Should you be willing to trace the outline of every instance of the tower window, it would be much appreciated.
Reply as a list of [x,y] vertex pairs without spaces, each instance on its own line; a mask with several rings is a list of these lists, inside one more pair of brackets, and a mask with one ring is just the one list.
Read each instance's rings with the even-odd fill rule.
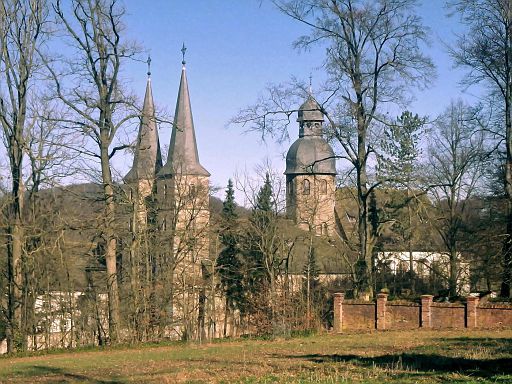
[[163,193],[164,199],[167,198],[168,190],[168,185],[166,184],[164,184]]
[[191,184],[189,188],[189,194],[191,198],[195,198],[197,194],[197,190],[195,184]]
[[310,181],[308,179],[304,179],[303,184],[303,194],[305,195],[309,195],[310,193]]
[[327,194],[327,181],[325,180],[320,180],[320,193],[323,194]]
[[293,181],[289,181],[288,184],[288,193],[289,195],[293,195],[294,191],[293,193]]

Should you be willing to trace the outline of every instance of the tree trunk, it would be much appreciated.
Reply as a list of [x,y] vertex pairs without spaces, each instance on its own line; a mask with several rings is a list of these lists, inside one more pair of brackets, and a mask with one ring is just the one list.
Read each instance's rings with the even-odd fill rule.
[[225,303],[224,316],[223,333],[223,337],[226,338],[227,336],[227,327],[229,311],[229,300],[226,294]]
[[144,339],[144,321],[141,314],[143,312],[141,308],[143,305],[141,298],[141,270],[140,255],[141,251],[140,242],[140,231],[143,229],[139,227],[139,219],[138,215],[139,211],[139,199],[138,188],[132,188],[131,193],[132,197],[130,201],[132,209],[130,221],[131,223],[129,230],[131,237],[129,252],[130,256],[130,285],[131,291],[130,295],[131,301],[130,305],[131,311],[130,316],[132,320],[132,328],[131,332],[134,339],[140,342]]
[[7,343],[7,349],[8,353],[12,353],[17,349],[17,345],[20,341],[21,333],[21,307],[22,266],[21,265],[23,228],[21,224],[21,217],[15,217],[8,230],[9,239],[8,254],[8,283],[9,287],[8,304],[8,319],[6,331]]
[[510,84],[507,88],[507,93],[505,103],[506,144],[505,184],[505,190],[508,201],[507,206],[507,230],[503,247],[503,273],[500,296],[505,297],[511,297],[512,261],[512,115],[512,90]]
[[373,297],[373,286],[372,273],[373,269],[372,260],[372,243],[368,229],[368,178],[366,169],[367,151],[366,144],[367,128],[366,113],[364,105],[364,101],[359,63],[359,57],[356,57],[355,71],[352,75],[355,93],[356,93],[357,123],[358,136],[357,141],[357,157],[355,166],[357,175],[358,211],[358,220],[359,256],[360,267],[358,269],[360,275],[358,278],[359,294],[363,291],[369,292],[370,298]]
[[512,78],[512,54],[511,50],[512,42],[512,24],[510,21],[512,18],[512,8],[510,4],[506,4],[507,18],[506,37],[505,41],[506,79],[504,99],[505,105],[505,139],[506,151],[505,174],[505,193],[508,201],[507,206],[507,225],[505,238],[503,248],[503,272],[500,296],[507,297],[511,297],[512,259],[512,115]]
[[449,264],[450,268],[449,279],[449,294],[452,298],[453,297],[457,296],[457,286],[458,268],[457,251],[455,250],[451,250],[450,253],[450,259]]
[[406,232],[407,238],[409,258],[409,270],[410,280],[411,294],[414,295],[416,290],[415,283],[416,277],[415,279],[414,262],[413,252],[412,245],[412,217],[411,204],[409,200],[410,196],[410,191],[407,187],[407,197],[409,201],[407,205],[408,219],[408,227]]
[[[11,137],[10,153],[12,184],[11,201],[9,205],[8,248],[8,288],[9,292],[8,303],[8,322],[6,332],[8,353],[12,353],[17,349],[17,345],[23,348],[26,344],[25,336],[21,325],[22,309],[22,301],[21,290],[23,283],[22,278],[23,274],[22,267],[23,245],[24,230],[22,221],[23,201],[23,188],[21,167],[22,159],[21,149],[18,144],[22,142],[19,137],[15,138]],[[15,134],[20,135],[18,129]]]
[[[511,295],[512,264],[512,199],[512,195],[508,195],[509,200],[507,206],[507,231],[503,247],[503,271],[501,288],[500,295],[502,297],[510,297]],[[506,165],[508,170],[512,164],[512,163]],[[510,171],[506,173],[512,174]],[[510,185],[508,181],[506,185]]]
[[116,343],[118,339],[119,311],[119,301],[117,275],[116,252],[116,241],[114,224],[115,222],[115,208],[114,193],[108,154],[108,147],[105,145],[101,145],[101,166],[105,201],[104,232],[105,240],[106,244],[105,249],[105,255],[107,279],[108,302],[109,322],[109,334],[111,343]]
[[358,200],[358,229],[359,251],[359,260],[360,264],[358,270],[358,294],[365,292],[369,292],[370,298],[373,297],[372,260],[372,243],[369,238],[368,223],[368,210],[367,201],[368,194],[367,183],[368,181],[366,171],[366,148],[362,133],[359,140],[357,176]]

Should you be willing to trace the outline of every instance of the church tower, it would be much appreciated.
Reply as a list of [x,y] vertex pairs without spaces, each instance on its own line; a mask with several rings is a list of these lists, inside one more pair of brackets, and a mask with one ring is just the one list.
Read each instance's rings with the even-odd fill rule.
[[310,94],[298,111],[299,137],[292,145],[288,151],[286,158],[286,198],[287,216],[291,219],[303,230],[309,230],[318,235],[334,236],[335,230],[335,185],[336,167],[334,153],[331,147],[323,137],[323,128],[324,116],[318,104]]
[[151,74],[149,66],[151,60],[148,57],[148,76],[139,130],[134,155],[133,166],[124,178],[125,183],[128,187],[129,199],[134,205],[138,224],[142,226],[147,222],[147,208],[145,202],[147,197],[151,195],[153,190],[156,174],[162,167],[162,162],[158,132],[155,116],[155,112],[151,84]]
[[[211,265],[209,261],[209,172],[200,164],[199,159],[184,59],[183,57],[181,75],[168,155],[164,166],[162,162],[152,92],[148,58],[148,78],[144,103],[132,168],[124,178],[134,208],[130,223],[131,242],[129,260],[132,285],[136,280],[137,269],[131,266],[141,266],[145,274],[141,279],[142,288],[147,288],[143,283],[150,275],[151,289],[159,290],[160,301],[152,303],[155,307],[153,311],[163,324],[168,323],[176,332],[186,338],[197,337],[204,333],[205,325],[204,315],[206,305],[210,303],[205,290],[205,273]],[[141,258],[137,252],[137,246],[143,241],[143,229],[149,229],[147,236],[149,246]]]
[[[186,273],[190,279],[190,284],[194,285],[198,282],[191,281],[200,277],[201,262],[209,258],[209,179],[210,173],[200,164],[199,159],[194,126],[186,72],[185,60],[183,58],[181,76],[168,155],[166,163],[157,174],[157,191],[158,221],[161,232],[168,243],[164,246],[172,255],[173,268],[186,269]],[[184,56],[185,47],[182,50]]]

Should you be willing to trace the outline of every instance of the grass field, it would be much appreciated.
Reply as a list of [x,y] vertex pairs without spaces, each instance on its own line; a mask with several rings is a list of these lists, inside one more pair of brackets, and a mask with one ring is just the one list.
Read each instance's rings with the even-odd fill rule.
[[173,344],[169,345],[128,347],[77,352],[63,352],[27,357],[10,357],[0,358],[0,383],[290,383],[342,383],[346,382],[379,383],[393,382],[414,383],[456,382],[461,383],[512,383],[512,331],[416,331],[401,332],[348,333],[341,335],[320,335],[268,341],[258,340],[238,340],[199,345]]

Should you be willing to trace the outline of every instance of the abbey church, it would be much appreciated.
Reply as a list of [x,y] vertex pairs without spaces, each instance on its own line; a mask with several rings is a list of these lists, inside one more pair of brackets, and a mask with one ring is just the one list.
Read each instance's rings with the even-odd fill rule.
[[[169,226],[173,210],[179,209],[183,212],[177,222],[177,228],[184,226],[186,221],[194,221],[195,226],[202,227],[208,223],[208,210],[209,172],[200,164],[187,81],[185,61],[183,64],[181,77],[166,165],[162,165],[162,161],[150,77],[148,78],[141,120],[132,168],[124,179],[137,203],[136,225],[143,227],[147,220],[146,198],[155,193],[158,206],[158,217],[160,228],[165,231]],[[323,136],[323,128],[324,116],[318,104],[310,94],[298,111],[299,137],[289,148],[286,158],[286,213],[302,230],[311,231],[315,234],[333,236],[335,232],[335,188],[336,166],[334,152]],[[184,199],[193,200],[184,203]]]
[[[200,234],[205,233],[209,220],[209,172],[200,164],[187,81],[185,61],[183,61],[181,76],[167,161],[163,166],[151,85],[151,79],[148,75],[145,97],[142,112],[142,118],[139,130],[132,167],[124,179],[130,190],[130,195],[136,203],[137,212],[131,224],[144,229],[148,220],[148,208],[146,204],[149,197],[153,196],[156,204],[156,216],[158,231],[165,233],[173,233],[178,242],[172,245],[175,250],[189,249],[184,246],[194,240],[194,251],[184,259],[191,260],[208,258],[208,237]],[[175,236],[176,232],[182,233],[182,236]]]
[[[200,161],[188,84],[186,64],[183,58],[181,75],[166,162],[163,163],[149,68],[137,139],[134,146],[132,166],[117,189],[117,277],[120,299],[123,304],[123,332],[136,340],[183,339],[201,339],[260,332],[257,325],[251,329],[240,314],[241,310],[230,303],[220,281],[217,259],[224,248],[216,235],[213,221],[218,220],[219,210],[212,212],[210,189],[210,174]],[[331,289],[346,289],[348,270],[345,260],[353,256],[347,244],[351,242],[352,215],[356,215],[353,196],[346,199],[336,186],[336,155],[325,137],[325,117],[311,90],[297,112],[298,137],[291,145],[286,156],[286,216],[276,216],[281,237],[273,251],[280,259],[277,265],[256,267],[269,274],[277,271],[279,282],[287,291],[279,304],[265,297],[266,308],[257,309],[263,313],[271,307],[291,305],[286,295],[303,291],[305,265],[318,270],[319,280]],[[49,212],[45,217],[48,226],[59,228],[59,240],[46,257],[48,270],[40,271],[45,276],[52,276],[45,291],[35,299],[35,330],[31,348],[36,349],[42,346],[69,346],[108,343],[107,277],[105,273],[104,244],[98,217],[102,217],[101,187],[93,183],[51,189],[41,194]],[[64,260],[72,267],[63,276],[54,273],[51,269]],[[312,253],[317,253],[316,265],[308,265]],[[250,223],[248,212],[238,223]],[[243,257],[252,257],[249,247]],[[241,271],[230,271],[234,276],[245,273]]]
[[[200,163],[187,80],[186,66],[183,62],[167,162],[163,165],[149,71],[141,119],[132,167],[124,179],[130,200],[134,207],[129,232],[134,234],[131,242],[130,251],[123,264],[141,264],[143,256],[137,257],[135,250],[141,241],[140,236],[148,230],[148,225],[153,225],[160,251],[155,252],[168,254],[164,261],[156,262],[148,272],[156,276],[163,273],[169,279],[183,282],[183,292],[189,292],[178,301],[170,299],[169,303],[162,303],[163,307],[174,306],[168,311],[178,317],[188,311],[204,312],[204,306],[215,306],[215,300],[209,295],[205,275],[212,266],[210,260],[210,246],[209,171]],[[318,235],[335,236],[335,184],[336,168],[333,150],[323,137],[324,116],[311,94],[298,110],[299,138],[291,145],[286,158],[286,211],[288,218],[302,230]],[[187,325],[194,336],[205,320],[199,316],[197,323]]]

